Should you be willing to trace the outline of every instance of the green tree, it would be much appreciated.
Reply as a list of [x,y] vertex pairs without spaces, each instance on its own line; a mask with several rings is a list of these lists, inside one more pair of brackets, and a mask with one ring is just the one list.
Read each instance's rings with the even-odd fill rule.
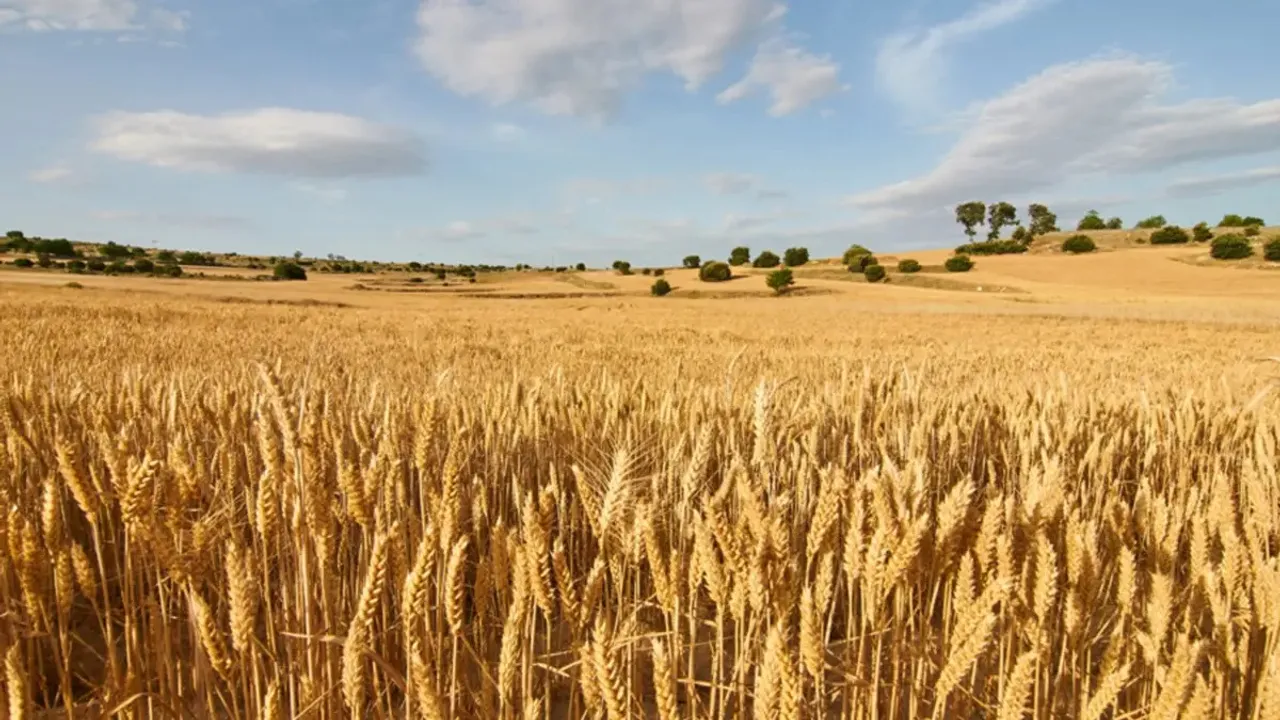
[[1063,252],[1074,254],[1089,253],[1096,251],[1096,245],[1090,236],[1082,234],[1077,234],[1065,240],[1062,244],[1061,248]]
[[781,262],[778,256],[771,251],[765,250],[757,256],[753,263],[753,267],[758,268],[776,268]]
[[785,292],[794,284],[794,280],[792,272],[790,268],[785,267],[773,271],[767,275],[766,280],[767,286],[774,290],[775,294],[781,294]]
[[1123,220],[1119,217],[1113,217],[1108,220],[1106,224],[1106,228],[1110,230],[1119,230],[1123,228]]
[[799,247],[792,247],[784,251],[784,262],[789,267],[798,267],[804,265],[809,262],[809,252],[807,248]]
[[1233,234],[1226,234],[1214,239],[1211,244],[1211,256],[1217,259],[1223,260],[1242,259],[1252,256],[1254,251],[1250,242],[1247,238]]
[[1014,230],[1010,238],[1015,241],[1024,243],[1028,242],[1031,236],[1025,227],[1019,225]]
[[1243,217],[1238,214],[1225,214],[1218,224],[1218,227],[1230,228],[1239,227],[1243,227],[1245,224]]
[[1096,210],[1089,210],[1083,218],[1077,223],[1077,231],[1091,231],[1106,229],[1106,223]]
[[955,209],[955,218],[958,223],[963,225],[965,234],[972,240],[976,234],[976,227],[983,224],[986,214],[986,204],[980,201],[972,201],[958,205]]
[[975,265],[968,255],[955,255],[947,259],[944,264],[945,269],[949,272],[968,272]]
[[576,264],[575,268],[576,270],[581,272],[586,270],[586,266],[585,263],[580,262]]
[[292,262],[280,262],[273,267],[273,276],[278,279],[285,280],[306,280],[307,276],[304,268],[296,263]]
[[872,252],[867,248],[858,244],[853,244],[845,251],[842,257],[842,263],[846,266],[850,266],[858,262],[859,257],[872,255]]
[[1056,214],[1052,213],[1045,205],[1037,203],[1029,204],[1028,213],[1030,220],[1028,231],[1031,238],[1058,231]]
[[1151,244],[1184,244],[1190,241],[1190,237],[1186,231],[1175,225],[1168,225],[1155,230],[1151,235],[1149,239]]
[[1209,228],[1206,222],[1200,222],[1192,228],[1192,237],[1195,242],[1205,242],[1213,239],[1214,234]]
[[988,211],[988,225],[990,229],[987,240],[993,241],[999,239],[1001,230],[1005,226],[1014,225],[1018,223],[1016,207],[1004,201],[990,204]]
[[899,272],[909,274],[919,272],[922,268],[920,263],[913,259],[904,259],[899,261],[897,268]]
[[884,267],[878,264],[873,264],[864,269],[864,276],[869,283],[876,283],[885,279],[886,275],[886,271]]
[[1245,216],[1242,221],[1244,226],[1257,226],[1261,227],[1266,225],[1263,219],[1255,216]]
[[740,266],[750,263],[750,251],[748,247],[744,246],[739,246],[734,248],[731,252],[729,260],[729,264],[733,266]]
[[15,230],[7,231],[6,236],[9,240],[21,240],[25,239],[24,231]]
[[1167,221],[1163,215],[1155,215],[1144,219],[1138,223],[1138,228],[1143,229],[1157,229],[1165,227],[1167,223]]
[[659,297],[664,296],[670,293],[672,288],[665,278],[659,278],[651,285],[651,294]]
[[134,267],[137,272],[142,273],[151,273],[155,271],[155,266],[153,262],[146,258],[139,258],[134,261]]
[[698,268],[703,264],[699,255],[690,255],[683,258],[683,267],[690,269],[694,269]]
[[706,282],[722,282],[730,280],[732,276],[732,272],[730,267],[727,263],[720,261],[709,261],[700,268],[699,275],[699,280]]
[[113,241],[110,241],[104,245],[99,246],[99,253],[103,256],[109,258],[116,258],[131,257],[132,253],[128,247],[117,244]]

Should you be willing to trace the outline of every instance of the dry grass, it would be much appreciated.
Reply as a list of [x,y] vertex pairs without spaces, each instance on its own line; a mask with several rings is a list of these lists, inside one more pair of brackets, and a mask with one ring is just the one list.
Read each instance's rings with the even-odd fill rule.
[[58,290],[9,292],[0,353],[0,639],[8,717],[445,718],[916,718],[1265,718],[1280,712],[1280,484],[1276,464],[1280,403],[1244,408],[1264,378],[1248,359],[1275,352],[1273,327],[917,312],[857,314],[827,298],[620,305],[612,298],[550,303],[444,300],[429,312],[211,302]]

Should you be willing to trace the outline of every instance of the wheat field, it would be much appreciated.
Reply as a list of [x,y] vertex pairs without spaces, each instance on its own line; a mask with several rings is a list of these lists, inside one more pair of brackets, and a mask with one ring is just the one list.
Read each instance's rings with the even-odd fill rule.
[[1280,399],[1257,394],[1267,376],[1252,360],[1276,352],[1274,326],[971,312],[869,312],[824,298],[647,304],[641,301],[445,302],[402,310],[288,306],[31,288],[5,291],[0,330],[0,641],[7,717],[250,718],[1039,718],[1280,718],[1280,479],[1277,475]]

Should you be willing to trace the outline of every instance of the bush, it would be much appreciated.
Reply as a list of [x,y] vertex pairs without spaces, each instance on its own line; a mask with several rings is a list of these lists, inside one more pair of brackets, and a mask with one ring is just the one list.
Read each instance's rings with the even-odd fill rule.
[[729,261],[730,265],[735,266],[739,266],[744,265],[750,262],[750,251],[748,247],[744,246],[739,246],[732,249]]
[[307,280],[306,270],[295,262],[278,262],[274,267],[273,271],[273,275],[276,279],[287,280]]
[[866,254],[853,256],[852,261],[848,266],[849,271],[855,273],[860,273],[870,266],[879,264],[877,259],[874,255]]
[[652,285],[650,289],[652,295],[660,297],[669,294],[672,289],[668,281],[663,278],[658,278]]
[[67,266],[68,271],[74,273],[83,273],[86,268],[86,263],[78,259],[68,261]]
[[647,267],[642,269],[641,274],[647,276],[648,276],[652,274],[652,269]]
[[767,250],[760,253],[752,264],[756,268],[776,268],[781,262],[778,256],[772,252]]
[[908,274],[920,272],[922,268],[921,264],[917,261],[913,259],[904,259],[898,262],[897,268],[899,272]]
[[32,245],[33,250],[38,253],[47,254],[56,257],[68,258],[77,256],[77,253],[71,242],[65,239],[41,239],[35,241]]
[[1255,225],[1247,225],[1244,229],[1244,237],[1256,237],[1260,235],[1260,230],[1259,226]]
[[1024,243],[1012,240],[998,240],[972,243],[957,247],[955,251],[957,254],[970,255],[987,255],[1018,254],[1027,252],[1028,248]]
[[729,280],[732,276],[732,272],[730,267],[727,263],[718,261],[710,261],[701,267],[699,274],[699,280],[706,282],[721,282]]
[[585,263],[576,263],[575,269],[580,272],[585,271],[586,267]]
[[1192,239],[1196,242],[1206,242],[1214,238],[1213,233],[1205,222],[1200,222],[1192,228]]
[[1167,222],[1163,215],[1155,215],[1147,218],[1139,222],[1137,227],[1141,229],[1156,229],[1165,227]]
[[809,263],[809,252],[807,248],[799,247],[787,248],[784,254],[784,262],[789,267],[798,267]]
[[37,264],[42,268],[50,268],[53,264],[52,259],[46,254],[42,254],[37,257]]
[[86,261],[87,269],[92,272],[103,272],[106,268],[105,262],[97,258]]
[[967,272],[974,267],[974,263],[968,255],[958,254],[947,259],[945,263],[945,269],[949,272]]
[[699,255],[690,255],[683,258],[683,267],[690,269],[695,269],[700,267],[702,263]]
[[1265,260],[1275,262],[1280,262],[1280,238],[1276,238],[1267,242],[1264,246],[1264,256]]
[[1106,228],[1110,230],[1119,230],[1123,228],[1123,220],[1119,217],[1113,217],[1108,220],[1106,224]]
[[34,267],[32,266],[34,265],[33,261],[28,258],[18,258],[13,261],[13,265],[17,267],[26,268]]
[[886,275],[886,272],[884,267],[878,264],[867,266],[864,271],[864,275],[867,281],[873,283],[879,282],[885,279]]
[[103,256],[109,258],[116,258],[131,257],[132,253],[128,247],[120,245],[112,241],[98,247],[99,253]]
[[151,260],[144,258],[139,258],[134,261],[134,267],[137,272],[142,273],[152,273],[155,269],[155,264]]
[[842,264],[849,266],[854,265],[859,257],[871,255],[871,251],[863,246],[857,244],[853,244],[845,251],[842,257]]
[[1061,248],[1063,252],[1077,254],[1094,252],[1096,249],[1096,244],[1089,235],[1077,234],[1065,240],[1062,244]]
[[778,294],[784,293],[794,284],[794,280],[792,272],[790,268],[780,268],[768,274],[766,278],[766,284]]
[[1175,225],[1170,225],[1162,227],[1151,234],[1150,239],[1150,243],[1154,245],[1169,244],[1184,244],[1189,242],[1189,237],[1186,231]]
[[612,266],[616,271],[623,275],[632,275],[631,265],[628,261],[614,261]]
[[1088,230],[1101,230],[1106,228],[1106,222],[1100,216],[1097,211],[1090,210],[1079,222],[1076,229],[1081,231]]
[[117,274],[129,274],[134,272],[134,268],[123,261],[123,260],[118,259],[106,266],[106,273],[114,275]]
[[168,265],[159,266],[157,274],[174,278],[181,277],[185,271],[177,264],[170,264]]
[[656,277],[661,277],[665,275],[665,270],[662,268],[655,268],[652,274]]
[[1253,254],[1253,248],[1248,239],[1239,235],[1227,234],[1213,239],[1211,246],[1211,256],[1216,259],[1225,260],[1243,259],[1249,257]]
[[71,289],[83,289],[84,286],[77,282],[73,281],[65,284],[64,287]]
[[1263,219],[1255,216],[1247,216],[1243,218],[1243,223],[1246,227],[1251,226],[1265,226],[1266,224]]
[[175,254],[172,250],[159,250],[156,256],[156,260],[163,263],[174,263],[178,260]]

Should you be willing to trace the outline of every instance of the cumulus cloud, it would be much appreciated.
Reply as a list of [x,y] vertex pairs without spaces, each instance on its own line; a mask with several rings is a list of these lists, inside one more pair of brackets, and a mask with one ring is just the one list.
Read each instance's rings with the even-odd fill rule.
[[[495,104],[528,103],[547,113],[602,118],[615,114],[623,96],[651,72],[667,72],[681,78],[689,91],[696,90],[722,70],[728,55],[774,32],[786,9],[772,0],[477,0],[423,0],[416,19],[421,33],[415,49],[423,67],[456,93],[483,98]],[[785,78],[766,76],[768,82],[798,81],[801,88],[781,90],[775,106],[799,103],[823,85],[813,78],[816,58],[805,56],[785,62],[791,74]]]
[[1214,195],[1231,190],[1276,182],[1280,182],[1280,166],[1270,166],[1233,173],[1183,179],[1171,183],[1166,189],[1167,194],[1174,197],[1201,197]]
[[758,89],[769,91],[772,102],[768,113],[774,116],[788,115],[843,88],[839,80],[839,66],[827,57],[819,57],[780,39],[773,39],[760,46],[744,78],[717,95],[718,103],[725,104],[742,99]]
[[969,199],[1011,196],[1053,188],[1068,180],[1100,173],[1118,174],[1156,171],[1196,161],[1254,154],[1280,149],[1280,101],[1275,100],[1246,105],[1230,99],[1192,100],[1172,105],[1161,101],[1173,78],[1168,64],[1118,56],[1054,66],[973,109],[957,142],[934,169],[919,177],[852,196],[850,203],[865,210],[923,210],[945,207]]
[[924,29],[913,29],[893,34],[882,41],[876,59],[876,75],[879,86],[902,105],[913,108],[926,108],[934,102],[940,84],[946,78],[948,53],[952,48],[981,34],[1014,22],[1054,0],[998,0],[975,7],[959,18]]
[[419,174],[427,169],[423,142],[411,132],[346,115],[279,108],[270,108],[205,117],[170,111],[143,113],[116,112],[98,118],[92,149],[125,160],[190,171],[254,173],[317,178],[405,176]]
[[119,31],[149,28],[169,32],[184,32],[187,26],[187,13],[156,7],[144,13],[136,0],[4,0],[0,8],[0,29],[10,24],[36,31]]

